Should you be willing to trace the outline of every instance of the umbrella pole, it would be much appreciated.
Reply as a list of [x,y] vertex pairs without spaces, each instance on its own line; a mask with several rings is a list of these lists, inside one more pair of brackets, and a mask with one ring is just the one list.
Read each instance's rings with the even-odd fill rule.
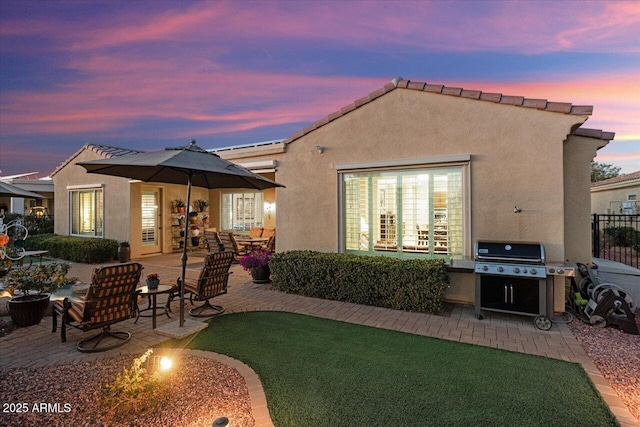
[[[179,327],[183,327],[185,322],[184,295],[184,289],[186,270],[187,260],[188,258],[187,253],[189,221],[185,221],[184,239],[183,246],[182,263],[182,267],[180,287],[179,294],[180,292],[180,312]],[[192,181],[192,177],[193,173],[190,171],[188,174],[188,181],[187,188],[188,186],[187,197],[187,216],[189,212]]]

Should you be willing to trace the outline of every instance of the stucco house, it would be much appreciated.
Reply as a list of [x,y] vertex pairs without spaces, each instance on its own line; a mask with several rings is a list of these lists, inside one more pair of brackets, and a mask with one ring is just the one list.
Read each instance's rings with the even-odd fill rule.
[[640,171],[622,175],[591,184],[591,212],[595,214],[625,214],[629,215],[640,214]]
[[[474,302],[474,275],[464,262],[473,258],[473,244],[478,240],[538,241],[545,245],[548,260],[563,262],[588,261],[590,257],[590,163],[597,151],[613,138],[613,133],[580,128],[592,113],[592,107],[429,84],[396,78],[384,87],[327,116],[282,141],[216,150],[221,157],[251,168],[287,187],[258,195],[253,192],[197,189],[201,197],[210,199],[211,226],[220,230],[246,227],[251,221],[270,222],[277,227],[277,251],[300,249],[408,258],[419,257],[443,257],[452,265],[447,300],[459,302]],[[117,178],[88,174],[74,163],[112,154],[89,143],[53,174],[57,201],[70,200],[56,203],[56,218],[70,218],[68,225],[56,220],[56,233],[72,235],[74,194],[89,188],[104,192],[94,203],[104,203],[103,236],[131,241],[133,257],[146,253],[138,208],[146,192],[160,189],[159,206],[163,253],[171,250],[172,200],[185,192],[178,186],[133,182]],[[564,306],[564,280],[558,276],[554,294],[554,308],[560,312]],[[247,221],[239,217],[239,206],[250,207]]]

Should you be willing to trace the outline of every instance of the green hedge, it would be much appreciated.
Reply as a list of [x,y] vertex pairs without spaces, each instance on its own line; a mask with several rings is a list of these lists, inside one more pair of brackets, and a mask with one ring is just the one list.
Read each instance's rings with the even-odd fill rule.
[[275,254],[269,264],[273,286],[280,291],[314,297],[389,308],[407,311],[440,313],[443,306],[444,293],[448,286],[449,281],[443,260],[399,260],[394,258],[365,256],[307,251],[289,251]]
[[626,227],[609,227],[604,229],[604,231],[607,235],[611,236],[613,245],[614,246],[631,247],[636,250],[640,252],[640,232],[632,227]]
[[49,251],[48,256],[55,258],[81,263],[101,263],[113,261],[117,254],[118,241],[110,239],[87,238],[68,236],[62,236],[51,234],[42,234],[34,236],[30,236],[26,240],[26,250],[45,250]]

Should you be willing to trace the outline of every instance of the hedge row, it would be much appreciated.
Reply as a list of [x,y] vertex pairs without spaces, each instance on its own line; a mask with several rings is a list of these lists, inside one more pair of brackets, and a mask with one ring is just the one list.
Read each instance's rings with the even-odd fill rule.
[[612,244],[614,246],[631,247],[637,251],[640,251],[640,231],[635,229],[632,227],[609,227],[604,229],[604,231],[607,235],[611,236]]
[[62,236],[51,234],[43,234],[39,235],[31,236],[26,240],[26,250],[45,250],[49,251],[48,256],[55,258],[81,263],[101,263],[113,261],[117,254],[118,243],[116,240],[108,239],[87,238],[68,236]]
[[289,251],[275,254],[269,263],[273,286],[280,291],[308,296],[402,310],[406,311],[440,313],[443,306],[444,293],[448,286],[449,281],[443,260],[402,260],[386,257],[377,257],[307,251]]

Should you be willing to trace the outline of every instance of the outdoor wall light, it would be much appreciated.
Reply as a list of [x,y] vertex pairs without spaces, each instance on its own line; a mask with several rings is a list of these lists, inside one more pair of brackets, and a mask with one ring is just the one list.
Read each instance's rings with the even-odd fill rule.
[[271,202],[265,202],[264,207],[265,212],[266,212],[268,217],[270,218],[272,212],[274,211],[275,207],[275,203]]
[[516,205],[514,208],[514,213],[517,213],[515,214],[522,212],[522,209],[517,207]]
[[319,145],[315,145],[315,149],[320,153],[322,154],[324,150],[324,147]]
[[228,418],[224,417],[220,417],[216,419],[213,424],[212,427],[230,427],[229,420]]

